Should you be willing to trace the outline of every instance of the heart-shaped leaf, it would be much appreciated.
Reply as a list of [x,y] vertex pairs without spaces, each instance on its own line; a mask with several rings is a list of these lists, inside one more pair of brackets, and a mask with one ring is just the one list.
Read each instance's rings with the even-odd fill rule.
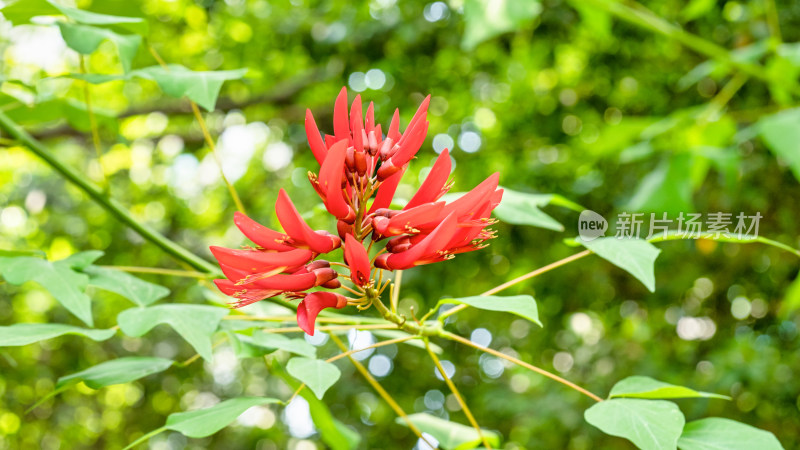
[[624,379],[615,384],[610,393],[608,398],[631,398],[654,399],[691,398],[714,398],[730,400],[730,397],[717,394],[698,391],[685,387],[662,382],[646,376],[633,376]]
[[179,334],[206,360],[211,360],[212,356],[211,336],[217,329],[222,318],[228,314],[228,309],[203,305],[181,304],[167,304],[143,308],[134,308],[123,311],[117,317],[118,323],[122,332],[129,336],[138,337],[143,335],[159,324],[168,324]]
[[514,296],[475,296],[440,300],[440,303],[459,304],[465,304],[479,309],[502,312],[507,312],[515,314],[542,326],[538,316],[538,310],[536,302],[532,296],[528,295],[518,295]]
[[23,256],[21,257],[0,257],[0,272],[10,284],[19,285],[28,281],[33,281],[39,284],[50,292],[54,298],[73,314],[89,326],[93,326],[93,321],[91,307],[91,300],[84,292],[88,282],[88,276],[74,271],[68,260],[51,262],[35,257]]
[[[454,449],[452,450],[472,449],[480,446],[482,441],[477,431],[473,427],[445,420],[426,413],[416,413],[408,416],[408,418],[419,430],[432,436],[438,441],[438,446],[446,450]],[[499,446],[500,438],[498,434],[494,432],[482,429],[482,434],[494,448]],[[396,423],[407,426],[406,421],[402,418],[397,418]]]
[[128,35],[120,34],[108,29],[66,22],[58,22],[59,27],[63,38],[69,47],[81,54],[88,55],[96,51],[103,41],[108,40],[113,43],[117,50],[119,55],[119,59],[124,72],[130,72],[132,61],[135,56],[142,41],[142,37],[138,35]]
[[134,276],[122,271],[94,266],[90,266],[83,271],[90,276],[89,285],[113,292],[122,296],[130,300],[140,306],[146,306],[155,302],[167,296],[170,291],[165,287],[144,281]]
[[628,439],[641,449],[647,450],[654,449],[675,449],[685,422],[684,416],[676,405],[672,402],[660,400],[626,399],[613,399],[597,403],[584,412],[584,417],[589,423],[610,435],[622,437]]
[[152,374],[164,371],[174,363],[170,360],[154,357],[125,357],[105,362],[76,373],[59,378],[57,388],[73,383],[82,382],[94,389],[99,389],[106,386],[125,383],[139,379]]
[[191,438],[202,438],[212,435],[230,424],[249,408],[262,405],[280,403],[279,399],[256,397],[238,397],[221,402],[209,408],[186,412],[174,413],[168,416],[166,423],[163,428],[179,432]]
[[152,80],[156,82],[165,94],[178,98],[185,96],[205,109],[210,111],[214,109],[221,87],[225,81],[239,79],[246,75],[247,69],[220,71],[192,71],[180,65],[169,65],[168,67],[154,66],[133,70],[125,75],[69,74],[70,77],[87,81],[91,83],[103,83],[115,80],[128,79],[135,77]]
[[606,260],[628,272],[643,283],[652,293],[655,289],[654,262],[661,251],[649,242],[639,239],[619,239],[615,237],[606,237],[588,241],[578,238],[577,242]]
[[48,324],[18,323],[10,326],[0,326],[0,347],[21,346],[53,338],[67,334],[80,335],[87,337],[95,341],[101,341],[106,340],[113,336],[117,331],[113,329],[89,329],[61,324]]
[[678,447],[682,450],[750,450],[754,449],[763,450],[783,450],[782,445],[772,433],[738,422],[728,419],[715,417],[711,417],[687,423],[678,442]]
[[333,364],[321,360],[303,357],[295,357],[288,361],[286,368],[289,374],[307,385],[313,391],[317,398],[322,399],[323,395],[330,387],[334,385],[341,375],[340,370]]

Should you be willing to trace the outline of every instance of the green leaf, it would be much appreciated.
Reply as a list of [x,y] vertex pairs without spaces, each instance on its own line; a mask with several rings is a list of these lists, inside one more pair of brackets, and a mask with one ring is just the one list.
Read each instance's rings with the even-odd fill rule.
[[763,450],[783,450],[782,445],[772,433],[738,422],[723,418],[711,417],[687,423],[678,442],[678,447],[682,450],[750,450],[754,449]]
[[84,292],[88,282],[88,276],[74,271],[71,267],[71,262],[67,260],[50,262],[40,258],[24,256],[22,257],[0,257],[0,272],[10,284],[19,285],[29,281],[33,281],[39,284],[50,292],[54,298],[73,314],[89,326],[93,326],[93,321],[91,307],[91,300]]
[[542,326],[538,316],[538,309],[535,299],[529,295],[517,295],[515,296],[475,296],[450,299],[442,299],[439,303],[456,304],[465,304],[479,309],[502,312],[509,312],[529,320],[541,326]]
[[660,400],[626,399],[613,399],[597,403],[584,412],[584,416],[587,421],[607,434],[628,439],[641,449],[645,450],[656,449],[675,449],[685,422],[684,416],[676,405],[672,402]]
[[138,35],[122,35],[108,29],[65,22],[58,22],[62,36],[69,47],[81,54],[88,55],[94,52],[104,40],[110,40],[116,47],[119,54],[119,59],[125,73],[130,71],[132,62],[142,41],[142,37]]
[[85,336],[95,341],[101,341],[106,340],[113,336],[117,331],[113,329],[89,329],[61,324],[50,324],[19,323],[9,326],[0,326],[0,347],[17,346],[22,346],[68,334]]
[[652,293],[655,289],[654,263],[661,250],[646,241],[638,239],[619,239],[615,237],[604,237],[587,242],[577,237],[577,242],[606,260],[628,272],[643,283]]
[[174,413],[169,415],[164,428],[179,432],[191,438],[202,438],[212,435],[230,424],[251,407],[263,405],[280,403],[279,399],[258,397],[240,397],[226,400],[209,408],[186,412]]
[[2,7],[0,11],[5,19],[16,25],[24,24],[29,22],[31,18],[39,16],[52,15],[59,15],[60,11],[47,1],[43,0],[19,0]]
[[166,359],[154,357],[124,357],[102,363],[82,371],[59,378],[56,387],[58,388],[72,383],[83,382],[93,389],[99,389],[106,386],[125,383],[139,379],[152,374],[164,371],[172,365],[173,361]]
[[[77,130],[87,132],[91,131],[91,124],[89,120],[85,104],[72,99],[55,98],[38,102],[30,106],[22,106],[8,110],[8,116],[20,124],[40,125],[49,122],[55,122],[65,120],[72,127]],[[114,114],[100,108],[93,108],[97,125],[102,129],[116,132],[119,124]]]
[[138,337],[143,335],[159,324],[168,324],[190,344],[204,359],[210,361],[212,357],[212,350],[211,337],[216,330],[222,318],[228,314],[228,309],[204,305],[182,304],[166,304],[143,308],[134,308],[123,311],[117,317],[118,323],[122,332],[129,336]]
[[542,9],[540,2],[533,0],[466,0],[464,4],[464,13],[465,29],[461,44],[464,49],[471,50],[482,42],[504,33],[516,30],[524,26],[538,16]]
[[794,280],[785,291],[784,296],[779,308],[778,316],[783,319],[788,319],[792,313],[800,308],[800,274],[798,274]]
[[651,212],[665,212],[669,214],[676,215],[681,212],[690,212],[694,210],[692,199],[692,187],[691,170],[694,158],[691,154],[681,153],[665,159],[651,172],[645,176],[634,190],[635,194],[628,202],[625,208],[627,210]]
[[800,181],[800,108],[796,108],[763,117],[759,120],[756,125],[762,138],[770,150],[778,157],[785,161],[789,166],[796,178]]
[[[313,394],[309,389],[302,389],[299,395],[308,402],[311,416],[315,426],[319,431],[322,439],[332,450],[353,450],[359,447],[360,439],[360,435],[341,422],[334,418],[327,405]],[[283,380],[294,390],[299,389],[300,383],[289,375],[280,365],[275,359],[269,362],[270,372]]]
[[[432,436],[438,441],[439,447],[446,450],[454,449],[452,450],[473,449],[481,445],[481,439],[477,432],[473,427],[453,422],[447,421],[432,415],[425,413],[408,414],[409,421],[416,426],[419,430]],[[499,447],[500,437],[497,433],[488,430],[482,429],[482,433],[493,447]],[[402,418],[397,418],[396,423],[407,426],[406,421]]]
[[77,253],[69,256],[60,261],[66,264],[71,268],[75,270],[82,271],[91,265],[98,259],[104,255],[104,252],[97,250],[91,250]]
[[140,306],[146,306],[155,302],[167,296],[171,292],[165,287],[147,282],[125,272],[113,269],[91,266],[83,271],[90,276],[89,285],[113,292],[122,296],[130,300]]
[[303,357],[295,357],[288,361],[286,368],[289,374],[307,385],[313,391],[317,398],[322,399],[323,395],[330,387],[334,385],[341,375],[340,370],[334,364],[315,359]]
[[148,31],[148,24],[143,18],[118,16],[97,13],[61,5],[52,0],[47,1],[61,12],[61,13],[79,23],[88,25],[109,26],[115,26],[142,35],[147,35]]
[[62,5],[52,0],[19,0],[0,9],[6,19],[17,25],[29,22],[31,18],[39,16],[58,15],[64,15],[79,23],[88,25],[113,26],[143,35],[148,33],[148,24],[143,18],[133,17],[116,16],[96,13]]
[[683,21],[692,21],[708,13],[716,6],[716,0],[691,0],[683,9],[680,14]]
[[280,334],[272,333],[267,333],[260,331],[255,331],[250,342],[254,345],[269,349],[282,350],[302,356],[313,358],[317,357],[316,347],[308,343],[302,338],[296,338],[292,339]]
[[246,74],[247,69],[219,71],[196,72],[179,65],[169,65],[168,68],[153,66],[132,71],[125,75],[102,75],[92,74],[88,75],[70,74],[70,77],[87,81],[91,83],[102,83],[114,80],[128,79],[136,77],[155,81],[166,95],[178,98],[185,96],[205,109],[210,111],[214,109],[223,81],[240,79]]
[[538,208],[548,202],[542,203],[542,194],[528,194],[514,191],[504,188],[503,197],[501,203],[497,206],[493,212],[496,217],[504,222],[517,225],[528,225],[556,231],[564,231],[564,226],[553,218]]
[[615,384],[610,393],[608,398],[626,398],[659,399],[692,398],[714,398],[730,400],[730,397],[717,394],[698,391],[685,387],[662,382],[646,376],[632,376],[622,380]]

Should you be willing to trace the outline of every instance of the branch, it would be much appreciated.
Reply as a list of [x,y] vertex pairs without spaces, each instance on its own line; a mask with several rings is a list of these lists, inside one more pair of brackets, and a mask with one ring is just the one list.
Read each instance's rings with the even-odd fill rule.
[[147,240],[153,243],[175,258],[202,272],[213,273],[219,272],[215,266],[176,243],[154,229],[137,221],[127,209],[115,200],[106,195],[98,186],[85,179],[84,175],[58,159],[49,149],[32,137],[23,129],[7,116],[0,111],[0,127],[42,159],[49,165],[86,194],[101,207],[105,209],[123,223],[127,225]]
[[444,331],[440,336],[444,338],[452,340],[509,361],[520,366],[540,374],[571,388],[589,397],[598,402],[604,401],[603,399],[587,390],[567,380],[545,370],[511,356],[505,354],[487,347],[483,347],[476,344],[467,339],[452,333]]

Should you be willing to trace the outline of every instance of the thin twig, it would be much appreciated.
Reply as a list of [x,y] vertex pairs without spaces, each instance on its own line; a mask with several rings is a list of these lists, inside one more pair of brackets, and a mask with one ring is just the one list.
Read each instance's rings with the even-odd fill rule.
[[[418,438],[422,440],[431,448],[437,448],[433,445],[422,435],[420,430],[413,423],[405,412],[394,399],[370,373],[360,362],[356,360],[350,355],[348,357],[351,362],[366,380],[375,390],[389,405],[395,412],[400,417],[405,421],[407,425]],[[345,353],[348,349],[335,334],[330,333],[331,340]]]
[[571,388],[589,397],[598,402],[603,401],[603,399],[587,390],[571,382],[545,370],[523,361],[495,350],[488,347],[483,347],[476,344],[467,339],[452,333],[444,331],[439,335],[444,338],[450,339],[506,360],[525,368],[540,374]]
[[399,294],[402,281],[402,269],[395,272],[395,277],[392,289],[390,292],[390,306],[392,313],[397,313],[399,300]]
[[426,349],[445,382],[457,400],[468,420],[478,434],[485,448],[491,450],[491,447],[482,430],[469,409],[465,401],[455,385],[446,372],[440,361],[431,348],[427,339],[424,341]]
[[[102,150],[98,127],[91,100],[90,85],[89,81],[83,81],[83,88],[84,100],[86,107],[89,120],[93,144],[96,155],[98,165],[102,179],[102,184],[106,191],[109,187],[109,184],[104,172],[101,161],[100,160],[102,156]],[[85,59],[85,56],[81,54],[79,57],[79,62],[80,72],[83,74],[87,74]]]
[[147,267],[125,266],[116,266],[102,265],[98,267],[134,273],[145,273],[181,277],[209,279],[215,276],[207,273],[193,271],[188,271],[176,269],[168,269]]
[[[363,324],[365,325],[356,324],[354,325],[337,325],[316,327],[316,331],[336,331],[354,329],[364,330],[375,329],[395,329],[398,327],[394,324]],[[261,331],[265,333],[283,333],[304,332],[304,330],[298,327],[288,327],[284,328],[266,328]]]
[[[204,120],[198,106],[194,101],[190,100],[190,105],[193,113],[201,129],[206,144],[211,151],[220,172],[221,177],[229,192],[238,210],[244,214],[245,210],[241,201],[235,189],[226,176],[224,172],[222,163],[216,150],[216,146]],[[152,45],[148,44],[148,50],[161,67],[168,71],[169,67]]]
[[[491,289],[479,295],[481,296],[490,296],[528,279],[532,278],[569,263],[589,255],[593,252],[589,250],[585,250],[581,252],[570,256],[542,267],[502,284]],[[448,317],[459,312],[468,307],[466,304],[461,304],[442,313],[438,318],[439,320],[443,320]]]

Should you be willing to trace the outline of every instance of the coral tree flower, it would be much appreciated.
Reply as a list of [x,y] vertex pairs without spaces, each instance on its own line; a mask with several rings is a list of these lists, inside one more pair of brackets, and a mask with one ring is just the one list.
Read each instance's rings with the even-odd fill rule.
[[[214,280],[221,292],[234,298],[233,307],[239,307],[282,294],[290,299],[303,299],[298,306],[297,321],[301,329],[313,336],[316,316],[325,308],[343,308],[350,304],[366,310],[374,298],[379,298],[385,286],[375,285],[382,279],[381,270],[400,270],[451,259],[457,254],[480,249],[493,237],[491,213],[502,199],[502,189],[498,189],[499,175],[495,173],[466,193],[450,202],[440,200],[450,189],[451,158],[447,148],[439,155],[423,183],[403,209],[391,209],[393,197],[410,163],[424,143],[429,124],[426,118],[431,96],[424,99],[404,131],[400,133],[400,113],[395,110],[386,132],[374,120],[374,103],[369,103],[364,113],[360,95],[356,96],[348,109],[347,89],[342,88],[334,103],[332,134],[321,134],[310,110],[306,110],[305,127],[310,149],[320,167],[317,172],[309,171],[308,178],[327,210],[337,221],[336,234],[310,229],[283,188],[279,191],[275,211],[284,232],[272,230],[237,212],[233,222],[256,246],[237,249],[210,247],[227,279]],[[344,247],[344,264],[333,263],[350,270],[347,278],[355,287],[345,289],[362,297],[352,298],[329,291],[310,289],[343,289],[339,274],[328,261],[316,258],[340,247]]]

